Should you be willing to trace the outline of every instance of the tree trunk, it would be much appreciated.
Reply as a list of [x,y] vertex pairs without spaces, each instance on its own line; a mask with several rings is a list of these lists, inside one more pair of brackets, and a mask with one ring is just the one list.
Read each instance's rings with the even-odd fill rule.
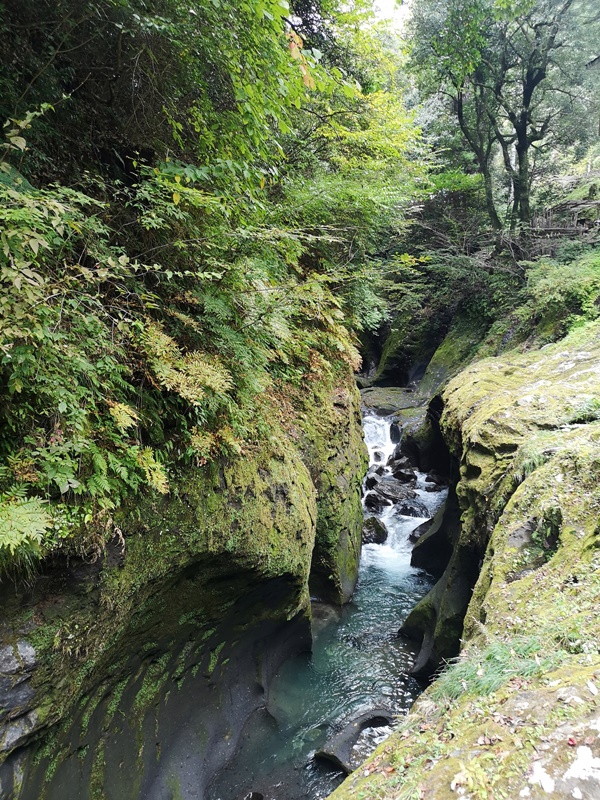
[[[530,192],[530,176],[529,153],[531,142],[529,135],[528,106],[525,102],[519,118],[515,119],[515,125],[516,141],[515,150],[517,158],[516,172],[513,178],[513,185],[515,189],[514,207],[519,223],[524,227],[530,227],[531,223]],[[524,99],[530,99],[531,93],[524,92]]]
[[480,168],[483,174],[485,191],[486,205],[492,228],[496,232],[502,230],[502,224],[496,209],[493,193],[493,185],[492,178],[488,163],[483,166],[480,163]]

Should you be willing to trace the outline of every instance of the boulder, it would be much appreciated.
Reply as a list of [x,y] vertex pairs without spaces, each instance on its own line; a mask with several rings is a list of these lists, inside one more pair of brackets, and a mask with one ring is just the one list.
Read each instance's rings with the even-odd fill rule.
[[433,471],[426,475],[425,480],[426,483],[431,483],[440,486],[447,486],[448,481],[443,478],[435,472]]
[[393,723],[393,715],[386,709],[375,709],[364,713],[348,722],[341,732],[336,734],[327,742],[323,748],[314,754],[313,759],[329,761],[348,775],[359,766],[360,759],[353,753],[353,748],[361,732],[368,728],[388,726]]
[[400,468],[410,468],[411,466],[410,460],[401,452],[401,445],[398,445],[395,449],[391,456],[388,458],[387,465],[388,466],[393,469]]
[[374,492],[368,492],[364,499],[364,506],[370,510],[379,511],[387,506],[392,505],[391,501]]
[[369,474],[365,480],[365,486],[367,490],[373,489],[380,483],[381,477],[376,474]]
[[425,569],[435,577],[440,578],[447,566],[460,530],[460,513],[455,491],[451,491],[444,505],[437,511],[427,529],[419,538],[413,549],[411,559],[411,565]]
[[390,426],[390,438],[392,443],[396,444],[400,443],[402,436],[402,428],[398,422],[392,422]]
[[383,522],[373,515],[364,519],[363,527],[362,540],[363,544],[381,544],[385,542],[389,533]]
[[402,516],[417,517],[428,517],[429,512],[426,506],[419,500],[409,498],[399,503],[395,509],[396,513]]
[[399,481],[402,483],[411,483],[416,482],[416,475],[414,471],[407,469],[397,469],[392,472],[394,479]]
[[399,502],[408,498],[412,498],[416,497],[416,493],[409,487],[405,484],[401,483],[390,476],[384,476],[374,489],[378,495],[394,503]]

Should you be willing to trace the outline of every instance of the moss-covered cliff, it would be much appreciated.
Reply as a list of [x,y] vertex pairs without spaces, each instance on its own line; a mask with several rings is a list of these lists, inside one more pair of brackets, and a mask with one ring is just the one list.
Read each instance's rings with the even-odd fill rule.
[[356,579],[360,531],[360,485],[365,459],[352,376],[323,377],[303,399],[274,404],[271,434],[234,461],[202,467],[181,477],[169,496],[159,496],[121,512],[118,522],[122,534],[92,563],[73,558],[49,564],[29,585],[4,586],[0,654],[0,746],[4,763],[0,770],[0,795],[4,798],[112,798],[195,797],[232,754],[245,719],[264,703],[270,677],[284,656],[310,646],[308,584],[313,560],[320,564],[316,576],[323,594],[340,602],[348,597]]
[[451,561],[436,587],[419,611],[435,656],[444,657],[449,633],[463,636],[462,654],[425,693],[400,728],[332,797],[448,800],[458,796],[478,798],[600,797],[600,615],[599,545],[600,495],[597,478],[600,460],[600,325],[593,323],[574,329],[566,338],[537,350],[510,353],[473,364],[452,380],[445,390],[442,429],[460,468],[457,492],[462,518]]

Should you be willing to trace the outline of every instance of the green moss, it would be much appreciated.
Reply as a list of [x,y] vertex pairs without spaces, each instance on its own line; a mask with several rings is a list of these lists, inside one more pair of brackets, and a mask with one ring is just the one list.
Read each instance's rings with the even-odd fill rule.
[[207,675],[211,676],[215,670],[218,662],[219,656],[221,652],[225,646],[226,642],[220,642],[215,648],[210,651],[210,655],[209,662],[207,670]]
[[367,451],[363,441],[360,411],[360,397],[351,377],[347,377],[342,385],[322,382],[312,387],[312,395],[306,392],[300,400],[303,410],[300,416],[304,445],[304,456],[317,490],[316,542],[312,560],[312,592],[324,599],[339,603],[349,600],[357,578],[362,529],[362,511],[360,499],[361,482],[368,463]]
[[[461,466],[457,491],[462,509],[462,526],[454,557],[468,547],[482,554],[483,564],[466,614],[461,656],[422,697],[398,732],[379,748],[370,760],[332,795],[332,799],[454,800],[460,788],[473,798],[514,800],[526,787],[537,797],[529,781],[534,761],[541,762],[548,774],[561,779],[576,754],[565,742],[598,739],[594,721],[600,708],[600,495],[600,425],[593,414],[581,414],[600,394],[600,328],[596,322],[575,329],[562,341],[524,353],[513,352],[472,364],[450,382],[444,394],[446,406],[442,423],[448,441]],[[434,609],[430,595],[413,612],[417,629],[430,623],[434,613],[450,614],[450,598],[441,582],[433,591],[443,595]]]
[[419,395],[425,399],[431,398],[453,377],[467,364],[475,357],[478,346],[486,331],[480,320],[468,315],[460,315],[455,318],[449,331],[432,356],[418,390]]
[[[109,729],[113,719],[126,705],[136,736],[164,695],[167,680],[181,681],[187,669],[195,678],[201,670],[210,676],[229,660],[223,658],[224,641],[218,639],[220,622],[258,585],[279,579],[284,588],[279,605],[255,603],[232,632],[231,649],[249,628],[269,619],[279,622],[309,610],[308,578],[312,565],[321,559],[328,576],[327,590],[338,603],[347,598],[356,578],[361,530],[360,484],[366,464],[357,393],[350,372],[324,375],[295,397],[289,409],[274,407],[270,434],[237,459],[191,470],[171,480],[171,495],[140,498],[136,508],[120,508],[115,521],[123,533],[125,545],[90,569],[90,579],[61,594],[57,601],[36,607],[32,639],[40,664],[33,679],[39,700],[40,736],[45,733],[45,746],[37,750],[36,763],[49,780],[60,760],[66,757],[62,742],[91,734],[91,728]],[[92,770],[90,795],[103,798],[104,756],[100,750]],[[17,629],[32,610],[12,601],[10,623]],[[103,709],[103,723],[95,725],[95,710]],[[55,724],[64,721],[67,729],[58,732]],[[135,663],[138,676],[127,674]]]
[[168,787],[171,794],[170,800],[184,800],[184,797],[179,780],[175,777],[171,776],[168,780]]

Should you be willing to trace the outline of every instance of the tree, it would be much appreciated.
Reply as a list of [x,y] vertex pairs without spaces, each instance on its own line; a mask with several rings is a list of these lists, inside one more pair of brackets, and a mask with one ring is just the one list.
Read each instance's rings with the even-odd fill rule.
[[[524,3],[502,0],[416,0],[411,25],[412,59],[413,70],[423,73],[420,82],[426,94],[439,92],[449,99],[451,110],[457,119],[465,141],[475,157],[478,168],[484,178],[488,212],[493,229],[499,230],[502,226],[493,179],[494,158],[500,153],[504,170],[510,186],[508,218],[511,230],[532,223],[531,188],[534,176],[533,163],[538,154],[573,132],[572,119],[585,118],[584,109],[589,108],[592,87],[586,65],[594,55],[594,38],[599,32],[597,15],[592,17],[588,3],[577,0],[531,0]],[[579,126],[576,136],[588,137],[592,127]]]

